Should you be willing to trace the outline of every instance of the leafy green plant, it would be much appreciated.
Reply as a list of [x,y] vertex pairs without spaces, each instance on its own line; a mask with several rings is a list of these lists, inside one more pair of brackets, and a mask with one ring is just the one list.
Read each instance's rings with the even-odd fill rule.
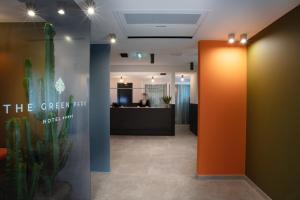
[[[52,194],[57,175],[64,167],[67,161],[71,150],[72,144],[68,136],[71,118],[65,118],[60,127],[57,121],[43,124],[43,134],[37,130],[33,131],[30,124],[30,121],[42,123],[42,121],[54,118],[58,116],[58,110],[43,111],[39,110],[34,110],[32,115],[30,115],[30,120],[27,118],[13,118],[7,121],[6,126],[6,140],[8,152],[6,163],[6,185],[5,189],[8,193],[9,199],[26,200],[30,200],[34,199],[35,194],[38,190],[40,183],[43,187],[43,192],[49,195]],[[46,23],[44,28],[45,38],[45,75],[38,81],[33,80],[32,73],[32,64],[30,60],[26,59],[24,65],[24,75],[23,86],[25,90],[27,104],[31,103],[40,104],[46,102],[57,102],[58,96],[54,86],[55,72],[54,44],[53,40],[55,35],[55,31],[53,25]],[[65,112],[65,116],[72,116],[73,104],[73,96],[69,96],[69,106]],[[21,141],[26,141],[23,145]],[[33,83],[38,82],[38,84]]]
[[163,96],[162,99],[164,103],[168,105],[168,103],[169,105],[172,99],[172,97],[170,96]]

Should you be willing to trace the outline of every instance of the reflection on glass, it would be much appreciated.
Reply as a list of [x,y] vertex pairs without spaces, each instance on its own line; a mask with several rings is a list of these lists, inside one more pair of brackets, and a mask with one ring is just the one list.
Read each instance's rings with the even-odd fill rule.
[[[26,99],[26,104],[15,104],[16,112],[22,111],[26,108],[30,114],[25,117],[12,117],[6,123],[6,161],[0,165],[5,165],[5,170],[1,171],[0,199],[16,199],[20,200],[43,199],[66,199],[70,194],[72,189],[70,184],[66,182],[59,182],[55,179],[59,173],[64,167],[68,159],[72,146],[68,133],[72,117],[73,103],[73,96],[70,96],[67,102],[59,102],[59,95],[65,90],[64,82],[60,79],[55,82],[55,71],[54,44],[53,40],[55,35],[54,27],[48,23],[44,24],[45,43],[45,58],[44,73],[43,77],[36,79],[32,71],[32,60],[26,59],[24,63],[24,72],[23,87],[25,91]],[[7,104],[5,108],[7,112],[13,112],[13,105]],[[65,111],[58,111],[63,107]]]

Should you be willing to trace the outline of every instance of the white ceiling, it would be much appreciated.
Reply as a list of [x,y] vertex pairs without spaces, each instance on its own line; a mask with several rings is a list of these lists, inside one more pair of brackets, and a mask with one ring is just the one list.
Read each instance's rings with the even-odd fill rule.
[[[187,64],[192,61],[197,62],[197,40],[226,40],[228,33],[234,32],[238,35],[241,33],[248,33],[249,38],[298,5],[300,0],[150,0],[95,0],[97,7],[97,15],[91,18],[92,22],[92,43],[106,43],[108,33],[115,33],[118,38],[118,42],[112,48],[112,65],[150,65],[149,59],[141,60],[120,58],[119,53],[124,52],[137,52],[156,53],[155,65],[178,65]],[[116,17],[116,13],[166,13],[188,13],[195,10],[207,12],[198,28],[193,39],[127,39],[128,32],[124,31],[124,27]],[[150,27],[140,26],[136,26],[130,31],[135,30],[139,33],[144,33]],[[83,5],[83,0],[75,0],[81,5]],[[178,24],[177,29],[184,28],[182,25]],[[172,27],[176,30],[176,25]]]
[[0,0],[0,22],[40,22],[44,21],[43,19],[38,16],[37,16],[33,18],[29,18],[26,14],[26,8],[25,4],[17,0]]
[[[136,52],[142,52],[146,54],[155,53],[155,65],[187,65],[192,61],[197,63],[197,40],[226,40],[228,33],[235,32],[237,35],[241,33],[248,33],[249,38],[295,7],[300,4],[300,0],[162,0],[95,0],[97,6],[96,15],[91,17],[92,23],[92,43],[107,43],[107,35],[114,32],[118,38],[118,42],[112,46],[112,54],[111,61],[112,65],[151,65],[149,56],[139,60],[133,57],[129,58],[121,58],[119,53],[126,52],[134,54]],[[131,26],[125,24],[115,16],[119,13],[141,13],[156,13],[160,14],[165,13],[178,14],[197,13],[201,14],[200,20],[193,27],[186,24],[167,24],[167,27],[156,27],[157,24],[149,24],[143,25],[135,24]],[[0,0],[0,22],[15,22],[34,21],[27,18],[24,4],[20,3],[16,0]],[[127,35],[136,33],[140,35],[152,34],[167,35],[184,35],[193,33],[193,39],[127,39]],[[75,0],[84,10],[85,7],[85,0]],[[37,16],[34,20],[41,21],[42,19]]]

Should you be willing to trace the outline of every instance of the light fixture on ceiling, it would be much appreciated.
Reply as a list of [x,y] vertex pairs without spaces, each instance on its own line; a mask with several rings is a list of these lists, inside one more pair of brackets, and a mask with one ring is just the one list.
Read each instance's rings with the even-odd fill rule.
[[59,10],[57,11],[59,15],[65,15],[65,10],[63,8],[59,8],[61,9],[57,9]]
[[36,10],[34,4],[29,2],[30,3],[26,3],[27,15],[30,17],[35,17],[36,15]]
[[184,75],[181,75],[181,82],[184,82]]
[[155,82],[155,80],[153,76],[152,77],[151,82]]
[[194,62],[190,62],[190,70],[193,71],[194,69]]
[[154,64],[155,60],[155,55],[156,54],[152,53],[150,55],[150,63],[153,64]]
[[124,80],[122,76],[122,74],[119,81],[121,83],[125,82],[124,81]]
[[248,34],[244,33],[240,35],[240,43],[244,45],[248,44],[247,43],[247,39],[248,41],[247,36],[247,35]]
[[138,52],[137,53],[137,57],[138,59],[142,59],[143,55],[142,57],[142,53]]
[[228,33],[228,43],[231,44],[235,43],[235,34],[234,33],[230,33],[229,35]]
[[111,44],[115,44],[117,40],[116,35],[114,33],[110,33],[108,37],[109,39],[109,41]]
[[87,8],[86,8],[88,15],[94,15],[95,13],[95,2],[92,0],[88,0],[86,1],[87,3]]
[[57,13],[60,15],[65,15],[65,2],[60,1],[58,2],[57,3]]
[[67,35],[66,34],[65,39],[67,42],[71,42],[72,40],[71,36]]

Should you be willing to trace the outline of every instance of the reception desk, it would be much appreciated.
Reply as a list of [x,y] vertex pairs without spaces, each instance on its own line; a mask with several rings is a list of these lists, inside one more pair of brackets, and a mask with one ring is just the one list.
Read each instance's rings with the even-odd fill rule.
[[134,107],[112,108],[110,110],[110,133],[113,135],[140,135],[163,136],[175,136],[175,109],[173,105],[169,108],[142,108]]

